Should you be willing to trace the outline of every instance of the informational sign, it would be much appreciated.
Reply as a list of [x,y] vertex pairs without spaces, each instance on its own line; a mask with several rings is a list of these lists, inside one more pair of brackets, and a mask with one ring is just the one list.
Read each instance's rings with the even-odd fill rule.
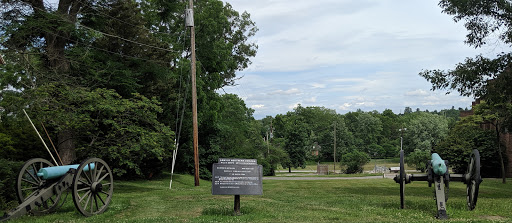
[[263,195],[262,186],[262,165],[257,165],[257,161],[254,159],[220,158],[218,163],[213,164],[212,181],[212,195]]
[[257,160],[255,159],[247,159],[229,158],[219,158],[218,164],[227,164],[244,165],[257,165]]

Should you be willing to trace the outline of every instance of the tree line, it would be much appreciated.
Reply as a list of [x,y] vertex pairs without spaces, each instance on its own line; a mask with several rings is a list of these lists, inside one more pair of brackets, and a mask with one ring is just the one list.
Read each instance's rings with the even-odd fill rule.
[[[0,50],[7,64],[0,66],[0,135],[1,157],[8,160],[26,160],[33,157],[48,157],[21,110],[26,109],[42,133],[42,122],[48,131],[65,163],[77,162],[89,156],[102,157],[112,166],[117,177],[128,178],[149,178],[169,167],[172,150],[178,149],[177,171],[193,173],[192,136],[189,77],[190,65],[188,58],[190,54],[189,32],[184,26],[185,2],[153,0],[137,1],[98,0],[82,1],[61,1],[57,6],[41,1],[18,1],[2,1]],[[247,12],[239,13],[228,4],[217,0],[207,0],[196,3],[195,14],[198,85],[200,173],[203,178],[210,178],[212,165],[221,157],[257,158],[264,166],[265,174],[270,175],[280,165],[287,168],[304,166],[306,161],[330,161],[334,159],[334,143],[336,139],[336,158],[343,163],[346,172],[358,172],[362,163],[372,158],[396,157],[400,146],[400,136],[411,164],[422,169],[430,151],[437,151],[457,159],[458,149],[462,149],[459,136],[480,138],[466,138],[464,150],[494,145],[501,149],[499,142],[490,143],[484,139],[491,138],[474,127],[479,120],[495,120],[498,136],[509,119],[503,119],[507,114],[506,96],[492,97],[507,88],[506,76],[495,82],[494,88],[483,88],[480,84],[470,89],[458,78],[446,78],[452,75],[463,75],[470,71],[471,66],[460,66],[461,72],[424,71],[420,74],[433,83],[433,89],[465,87],[460,91],[465,94],[472,89],[476,96],[490,95],[477,114],[482,114],[472,122],[457,122],[460,109],[454,108],[430,112],[406,107],[403,114],[395,114],[390,110],[366,112],[360,111],[338,114],[334,110],[322,107],[298,107],[287,113],[255,120],[251,109],[237,95],[217,93],[222,87],[234,84],[236,72],[247,67],[256,53],[258,46],[249,39],[259,30]],[[440,3],[447,13],[456,12],[447,0]],[[503,72],[503,63],[495,62],[489,66]],[[314,145],[319,152],[319,156],[311,156]],[[503,155],[497,152],[488,159]],[[471,134],[462,132],[472,128]],[[448,80],[459,81],[449,85]]]
[[[6,65],[0,65],[0,157],[7,160],[27,160],[33,157],[49,157],[23,113],[24,108],[44,136],[43,123],[53,141],[64,164],[75,163],[92,156],[100,157],[110,164],[117,178],[150,178],[170,166],[171,151],[179,148],[177,168],[181,171],[191,171],[191,131],[190,44],[190,32],[185,26],[184,13],[187,3],[183,1],[153,0],[134,1],[104,0],[60,1],[56,4],[51,4],[46,1],[2,0],[0,24],[0,50]],[[197,84],[200,130],[201,172],[206,178],[209,172],[207,166],[218,156],[249,156],[244,148],[249,142],[240,142],[240,137],[248,134],[252,127],[243,123],[253,120],[251,111],[237,96],[220,94],[216,91],[231,84],[237,79],[236,72],[247,67],[256,53],[258,46],[249,39],[258,31],[248,12],[237,12],[230,5],[219,0],[197,1],[194,8],[196,34]],[[239,152],[229,151],[224,153],[227,143],[241,147]]]

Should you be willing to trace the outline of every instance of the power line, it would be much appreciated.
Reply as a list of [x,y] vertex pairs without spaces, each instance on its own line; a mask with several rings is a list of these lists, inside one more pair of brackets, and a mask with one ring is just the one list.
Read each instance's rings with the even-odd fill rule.
[[[122,37],[112,34],[100,31],[87,26],[81,24],[77,22],[76,23],[63,18],[59,18],[59,20],[69,23],[73,25],[79,26],[87,29],[93,31],[97,32],[105,36],[107,36],[120,39],[124,41],[129,42],[140,45],[141,46],[145,46],[151,48],[160,50],[170,52],[180,53],[181,52],[170,49],[167,49],[152,45],[139,42]],[[32,7],[43,12],[47,13],[47,11],[38,7],[34,6]]]
[[148,59],[134,56],[123,54],[116,52],[111,51],[101,48],[93,46],[92,43],[86,43],[76,40],[68,38],[53,32],[47,30],[43,30],[39,28],[35,28],[43,32],[47,32],[50,33],[55,36],[60,37],[67,40],[75,42],[76,44],[80,44],[86,47],[86,48],[90,48],[102,51],[109,53],[118,55],[122,57],[127,57],[129,58],[142,60],[151,62],[155,62],[164,64],[168,65],[170,63],[169,62],[158,60]]
[[[102,15],[110,18],[125,24],[128,25],[135,27],[136,25],[133,24],[118,18],[112,16],[102,12],[98,10],[93,7],[88,7],[88,8],[93,10],[97,12],[99,14],[93,13],[92,14],[98,15]],[[164,34],[169,36],[171,37],[173,36],[169,33],[162,32],[158,31],[155,31],[145,27],[146,26],[142,26],[141,28],[146,30],[152,33]]]
[[93,31],[100,33],[106,36],[117,38],[122,40],[125,41],[140,45],[140,46],[144,46],[149,47],[155,49],[161,50],[169,52],[174,52],[179,53],[179,51],[171,50],[172,49],[167,49],[152,45],[148,44],[142,43],[124,38],[116,35],[107,33],[97,30],[94,29],[81,24],[77,24],[75,25],[80,26],[90,30]]

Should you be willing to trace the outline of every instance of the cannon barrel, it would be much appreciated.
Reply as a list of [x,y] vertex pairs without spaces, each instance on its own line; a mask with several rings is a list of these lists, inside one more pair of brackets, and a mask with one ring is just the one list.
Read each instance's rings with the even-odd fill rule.
[[[77,164],[73,165],[57,166],[42,168],[38,171],[37,176],[40,177],[45,180],[54,179],[59,178],[65,175],[71,168],[76,169],[78,169],[79,165],[80,164]],[[89,171],[89,165],[93,170],[94,168],[94,163],[90,163],[92,164],[84,166],[84,171]]]
[[447,167],[445,161],[441,159],[441,158],[437,153],[433,153],[431,156],[432,158],[431,162],[433,170],[435,174],[440,176],[445,174],[447,170]]

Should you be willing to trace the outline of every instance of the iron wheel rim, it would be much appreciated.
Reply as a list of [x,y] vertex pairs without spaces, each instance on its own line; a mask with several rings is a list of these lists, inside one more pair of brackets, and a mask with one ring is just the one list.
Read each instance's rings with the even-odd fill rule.
[[[90,216],[102,213],[107,209],[111,200],[113,192],[113,178],[111,170],[107,164],[102,160],[98,158],[90,158],[81,163],[77,170],[73,180],[73,199],[75,206],[79,211],[79,212],[85,216]],[[87,166],[88,170],[84,170]],[[93,168],[90,167],[94,164]]]
[[[18,200],[20,204],[22,203],[32,196],[38,194],[41,189],[46,185],[46,180],[42,179],[43,178],[37,176],[37,172],[42,168],[55,166],[51,162],[45,159],[39,158],[35,158],[29,160],[23,165],[18,174],[16,184],[16,193]],[[30,211],[33,215],[40,215],[48,213],[55,211],[58,206],[61,195],[56,193],[40,205]]]

